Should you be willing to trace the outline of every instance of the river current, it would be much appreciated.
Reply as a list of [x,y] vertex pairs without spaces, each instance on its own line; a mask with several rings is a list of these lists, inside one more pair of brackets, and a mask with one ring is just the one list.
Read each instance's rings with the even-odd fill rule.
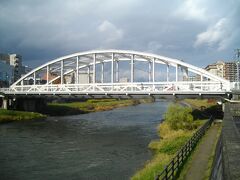
[[164,100],[149,104],[143,104],[115,109],[110,111],[106,111],[79,115],[59,117],[50,117],[45,120],[38,120],[0,124],[0,179],[13,180],[63,180],[67,179],[86,180],[122,180],[129,179],[136,171],[142,167],[147,160],[151,159],[152,154],[147,146],[152,139],[158,138],[156,128],[161,121],[163,115],[169,103]]

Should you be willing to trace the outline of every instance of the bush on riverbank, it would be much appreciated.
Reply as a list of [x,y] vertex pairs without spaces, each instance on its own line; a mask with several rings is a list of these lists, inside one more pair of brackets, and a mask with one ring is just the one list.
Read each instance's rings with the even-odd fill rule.
[[10,110],[0,109],[0,123],[4,122],[19,121],[26,120],[41,119],[46,117],[46,116],[39,113],[30,112],[16,111]]
[[173,130],[183,129],[187,129],[190,130],[194,128],[193,123],[193,116],[191,115],[192,111],[192,109],[188,107],[184,107],[177,104],[172,104],[168,107],[167,111],[164,116],[165,121],[166,121]]

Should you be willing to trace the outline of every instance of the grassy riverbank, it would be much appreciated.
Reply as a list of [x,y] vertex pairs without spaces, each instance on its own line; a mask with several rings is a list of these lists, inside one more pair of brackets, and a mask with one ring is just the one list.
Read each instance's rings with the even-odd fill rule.
[[[145,164],[144,168],[138,171],[131,179],[134,180],[150,180],[154,179],[155,176],[164,169],[165,165],[167,165],[174,156],[177,151],[188,141],[196,130],[197,129],[191,130],[172,130],[168,124],[167,122],[164,122],[158,126],[158,131],[160,138],[160,140],[154,140],[150,143],[148,147],[152,150],[154,151],[154,155],[152,159]],[[206,121],[200,120],[197,121],[195,121],[198,126],[201,126]]]
[[46,116],[39,113],[30,112],[16,111],[10,110],[0,109],[0,123],[6,122],[17,121],[31,120],[35,119],[39,119],[46,118]]
[[48,117],[46,115],[59,116],[81,114],[100,111],[111,110],[115,108],[133,105],[136,105],[142,103],[149,103],[153,101],[150,99],[139,99],[141,100],[133,99],[124,100],[110,99],[91,99],[83,102],[79,102],[57,103],[51,103],[47,104],[47,107],[40,112],[43,114],[32,112],[18,111],[12,110],[8,110],[0,109],[0,123],[4,122],[19,121],[25,120],[40,119]]
[[89,100],[82,102],[59,103],[49,103],[44,111],[45,114],[56,116],[55,115],[59,116],[66,115],[68,115],[81,114],[93,112],[109,110],[120,107],[128,106],[132,105],[136,105],[141,103],[152,102],[152,100],[150,99],[144,99],[140,100],[134,99],[121,100],[113,99],[89,99]]
[[219,106],[216,106],[216,102],[212,100],[208,100],[188,99],[184,101],[193,108],[187,107],[182,107],[178,105],[170,105],[164,117],[165,121],[158,126],[158,132],[160,139],[158,140],[154,140],[149,144],[149,148],[154,151],[154,155],[152,159],[145,164],[144,168],[136,172],[134,176],[130,179],[135,180],[147,180],[154,179],[155,176],[164,169],[165,165],[167,165],[174,156],[186,142],[190,139],[194,132],[206,122],[207,116],[214,111],[218,112]]

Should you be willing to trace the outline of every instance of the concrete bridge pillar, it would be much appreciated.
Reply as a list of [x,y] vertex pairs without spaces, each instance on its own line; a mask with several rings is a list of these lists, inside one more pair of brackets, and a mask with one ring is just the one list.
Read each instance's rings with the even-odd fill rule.
[[41,110],[45,108],[46,104],[46,103],[44,98],[17,98],[16,101],[16,109],[18,110],[34,112],[40,112]]
[[3,99],[2,108],[4,109],[8,109],[9,104],[9,100],[7,99]]
[[4,109],[8,109],[9,107],[9,100],[5,98],[3,98],[2,101],[2,107],[0,108]]
[[9,99],[4,97],[0,99],[0,108],[3,109],[8,109],[9,107]]

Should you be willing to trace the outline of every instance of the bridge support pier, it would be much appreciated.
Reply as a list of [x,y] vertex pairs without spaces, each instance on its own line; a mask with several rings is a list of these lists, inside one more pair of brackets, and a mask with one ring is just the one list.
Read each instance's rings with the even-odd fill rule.
[[0,99],[0,105],[1,109],[8,109],[9,107],[9,99],[4,97]]
[[16,109],[18,110],[34,112],[39,112],[43,110],[46,106],[46,102],[44,98],[17,98],[16,101]]

